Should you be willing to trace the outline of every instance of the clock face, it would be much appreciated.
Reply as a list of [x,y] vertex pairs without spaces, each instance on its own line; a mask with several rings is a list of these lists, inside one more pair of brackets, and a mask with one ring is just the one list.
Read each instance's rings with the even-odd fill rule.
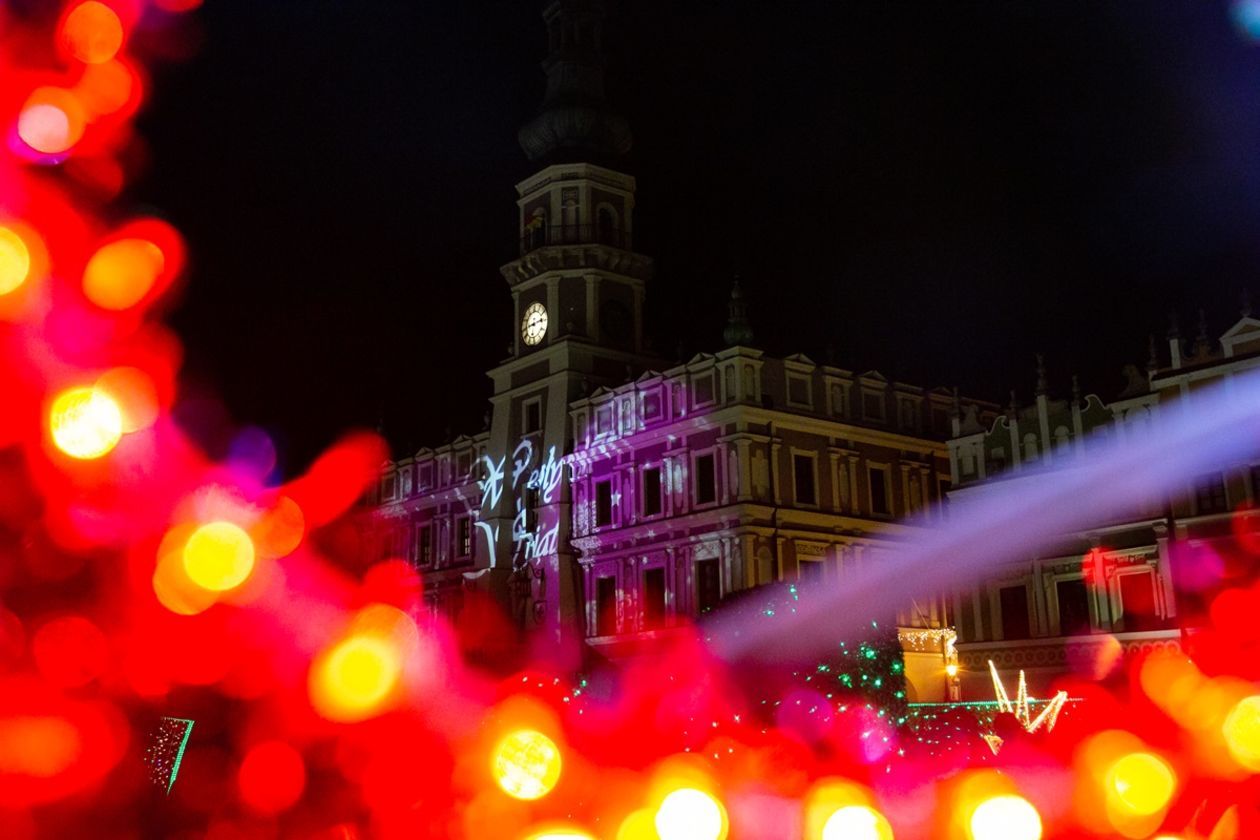
[[526,345],[533,346],[538,344],[542,341],[546,334],[548,323],[548,315],[546,309],[541,303],[536,302],[529,305],[523,315],[521,328],[522,332],[522,337]]

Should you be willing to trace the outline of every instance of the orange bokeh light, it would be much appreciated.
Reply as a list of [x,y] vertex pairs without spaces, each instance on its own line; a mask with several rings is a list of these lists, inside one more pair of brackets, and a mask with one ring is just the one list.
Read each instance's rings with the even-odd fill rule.
[[249,750],[238,769],[237,784],[242,801],[253,810],[266,814],[278,813],[294,805],[300,798],[306,783],[305,767],[301,754],[291,746],[281,741],[269,741],[255,745]]
[[17,132],[21,140],[32,149],[42,154],[57,155],[67,152],[77,144],[82,137],[85,127],[85,118],[82,106],[71,92],[60,88],[44,87],[34,91],[27,100],[18,117]]
[[122,22],[115,11],[98,0],[88,0],[73,7],[63,20],[60,32],[61,42],[70,54],[86,64],[100,64],[113,59],[122,46],[125,34]]
[[1241,766],[1253,773],[1260,772],[1260,694],[1241,698],[1233,707],[1226,717],[1222,725],[1222,731],[1230,756]]
[[79,759],[82,749],[82,745],[78,730],[66,719],[54,716],[18,716],[0,719],[0,775],[15,775],[48,779],[68,771]]
[[126,238],[110,242],[99,248],[89,261],[83,273],[83,290],[88,299],[105,309],[117,311],[127,309],[139,303],[154,287],[165,268],[165,257],[161,249],[151,241],[137,238]]
[[95,385],[96,389],[110,397],[118,405],[122,418],[123,433],[130,433],[152,426],[159,414],[159,401],[156,387],[151,377],[142,370],[132,367],[120,367],[112,369],[99,377]]
[[123,419],[118,404],[109,396],[95,387],[75,387],[62,392],[53,402],[49,414],[49,422],[53,442],[59,450],[76,459],[88,460],[102,457],[114,449],[123,435]]
[[89,116],[95,118],[113,114],[122,110],[136,99],[140,85],[134,70],[117,58],[106,62],[87,66],[73,91],[75,96]]

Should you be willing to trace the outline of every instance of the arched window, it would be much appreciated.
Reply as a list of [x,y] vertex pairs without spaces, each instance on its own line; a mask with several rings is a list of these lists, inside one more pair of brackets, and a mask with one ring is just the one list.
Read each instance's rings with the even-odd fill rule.
[[607,205],[601,205],[597,212],[597,237],[599,242],[606,244],[617,244],[617,220],[615,211]]

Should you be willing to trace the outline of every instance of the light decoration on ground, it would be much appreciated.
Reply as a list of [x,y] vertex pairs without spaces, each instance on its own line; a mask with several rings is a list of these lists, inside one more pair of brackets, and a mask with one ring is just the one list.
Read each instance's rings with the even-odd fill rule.
[[[1019,670],[1017,694],[1016,700],[1012,703],[994,663],[991,659],[988,663],[998,706],[1001,712],[1014,715],[1027,733],[1031,734],[1036,732],[1044,725],[1047,731],[1052,731],[1064,704],[1069,699],[1066,691],[1058,691],[1036,717],[1032,717],[1031,708],[1032,701],[1028,694],[1024,670]],[[997,742],[986,736],[986,740],[995,753],[1001,744],[1001,739],[991,735]]]
[[169,794],[177,778],[194,725],[194,720],[171,717],[162,717],[149,736],[144,755],[144,761],[149,769],[151,781],[165,793]]

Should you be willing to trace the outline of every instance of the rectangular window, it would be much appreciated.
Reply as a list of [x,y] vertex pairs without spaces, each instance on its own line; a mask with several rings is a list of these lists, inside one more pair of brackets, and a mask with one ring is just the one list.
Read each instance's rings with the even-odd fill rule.
[[524,496],[525,514],[525,524],[526,530],[532,533],[537,528],[538,516],[538,510],[540,502],[538,488],[531,487],[526,489]]
[[1223,476],[1219,473],[1211,473],[1197,478],[1195,482],[1195,488],[1197,511],[1200,515],[1224,512],[1228,510],[1228,506]]
[[714,401],[714,378],[712,374],[695,377],[692,382],[694,399],[694,404],[697,406],[707,405]]
[[530,434],[539,431],[542,426],[542,402],[540,398],[536,398],[526,401],[523,405],[523,425],[522,430],[524,434]]
[[643,623],[644,629],[654,629],[664,626],[666,610],[666,599],[665,568],[653,568],[645,571],[644,576],[643,611]]
[[824,575],[824,562],[820,559],[801,559],[799,562],[799,575],[802,582],[807,584],[818,583],[822,582]]
[[595,523],[597,527],[612,525],[612,484],[609,479],[595,483]]
[[787,394],[789,403],[795,405],[808,407],[811,406],[810,383],[808,379],[789,375],[787,382]]
[[418,566],[425,567],[432,565],[434,558],[434,527],[431,522],[418,527],[416,561]]
[[715,459],[713,454],[706,454],[697,457],[694,462],[695,470],[695,504],[702,505],[716,501]]
[[815,483],[814,458],[808,455],[795,454],[793,458],[795,497],[797,504],[813,505],[817,503]]
[[660,514],[662,510],[662,492],[661,469],[657,467],[644,468],[642,476],[643,486],[642,508],[644,518]]
[[1029,604],[1027,587],[1021,584],[1017,586],[1004,587],[1000,589],[999,594],[1003,640],[1009,640],[1025,639],[1031,637],[1030,626]]
[[1148,573],[1118,575],[1120,593],[1122,624],[1121,631],[1129,632],[1156,629],[1160,626],[1155,607],[1154,576]]
[[471,527],[471,521],[469,517],[459,517],[456,522],[456,532],[457,538],[456,543],[458,552],[457,556],[464,558],[470,557],[472,552]]
[[695,569],[697,608],[697,614],[702,615],[717,608],[721,598],[721,590],[718,560],[715,558],[696,561]]
[[883,421],[885,417],[884,399],[883,395],[875,392],[863,392],[862,400],[863,419]]
[[1090,619],[1088,586],[1084,579],[1056,581],[1056,588],[1059,616],[1060,635],[1076,635],[1089,633],[1091,627]]
[[617,630],[616,599],[616,582],[614,577],[599,577],[596,582],[596,635],[603,636],[614,635]]
[[868,467],[868,475],[870,490],[871,513],[875,515],[890,515],[891,511],[889,501],[888,471],[881,467]]

